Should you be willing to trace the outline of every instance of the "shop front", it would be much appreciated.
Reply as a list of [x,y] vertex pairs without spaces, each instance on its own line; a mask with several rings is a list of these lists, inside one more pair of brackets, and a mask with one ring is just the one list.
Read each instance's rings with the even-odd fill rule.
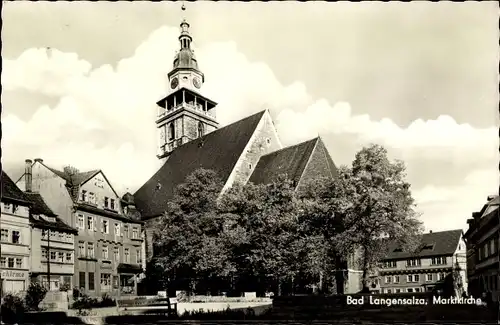
[[117,269],[119,274],[119,291],[120,295],[137,295],[137,285],[138,275],[143,272],[142,268],[139,265],[120,263]]
[[29,280],[29,272],[20,270],[2,270],[1,273],[2,292],[2,296],[9,293],[16,294],[23,292],[27,289]]

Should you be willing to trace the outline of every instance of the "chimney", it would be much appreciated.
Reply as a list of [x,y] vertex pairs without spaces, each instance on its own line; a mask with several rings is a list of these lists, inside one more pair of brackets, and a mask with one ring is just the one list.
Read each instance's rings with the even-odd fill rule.
[[487,200],[488,202],[492,200],[497,196],[495,195],[489,195],[487,198]]
[[25,191],[27,192],[31,192],[32,190],[32,162],[30,159],[26,159],[25,162]]
[[34,161],[37,162],[43,163],[43,159],[39,158],[35,158]]
[[432,230],[429,230],[429,233],[432,233]]

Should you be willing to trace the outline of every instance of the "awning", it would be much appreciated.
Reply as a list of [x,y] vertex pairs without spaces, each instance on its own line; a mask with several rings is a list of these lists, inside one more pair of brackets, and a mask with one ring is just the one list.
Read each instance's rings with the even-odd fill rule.
[[117,268],[119,274],[120,273],[131,273],[135,274],[142,273],[143,271],[142,267],[140,265],[136,264],[132,264],[120,263]]

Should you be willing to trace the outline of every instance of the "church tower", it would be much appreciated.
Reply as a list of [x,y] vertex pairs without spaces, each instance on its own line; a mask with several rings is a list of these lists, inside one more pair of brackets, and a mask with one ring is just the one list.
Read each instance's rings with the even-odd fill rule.
[[[181,31],[179,38],[180,46],[180,50],[177,52],[173,62],[173,68],[168,74],[168,87],[167,96],[157,102],[158,108],[158,117],[156,121],[158,132],[159,144],[157,157],[162,160],[166,160],[171,153],[178,147],[192,140],[200,137],[219,128],[216,118],[215,109],[217,103],[201,95],[199,92],[203,85],[204,81],[204,74],[199,70],[197,61],[191,48],[192,38],[189,33],[189,25],[185,18],[180,25]],[[185,10],[184,5],[181,9]]]

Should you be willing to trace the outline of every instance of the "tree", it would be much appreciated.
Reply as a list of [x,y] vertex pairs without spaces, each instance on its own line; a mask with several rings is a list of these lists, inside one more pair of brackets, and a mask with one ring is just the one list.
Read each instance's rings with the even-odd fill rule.
[[154,237],[155,241],[155,264],[163,273],[163,277],[168,283],[181,277],[189,279],[190,289],[194,290],[197,279],[223,276],[234,271],[234,267],[229,262],[226,249],[219,236],[223,226],[223,220],[217,210],[217,200],[223,185],[215,172],[204,169],[199,169],[187,177],[185,183],[179,185],[172,200],[168,205],[166,213],[159,219]]
[[403,162],[399,161],[392,162],[388,159],[387,152],[384,148],[378,145],[373,145],[364,148],[356,154],[349,176],[346,180],[351,193],[351,204],[342,221],[344,230],[335,236],[335,240],[341,250],[353,252],[358,247],[361,251],[361,261],[363,273],[363,288],[367,289],[369,272],[387,252],[387,246],[390,241],[397,241],[401,243],[405,250],[416,250],[419,246],[418,240],[422,231],[422,224],[415,210],[414,200],[411,195],[410,185],[405,179],[405,167]]

